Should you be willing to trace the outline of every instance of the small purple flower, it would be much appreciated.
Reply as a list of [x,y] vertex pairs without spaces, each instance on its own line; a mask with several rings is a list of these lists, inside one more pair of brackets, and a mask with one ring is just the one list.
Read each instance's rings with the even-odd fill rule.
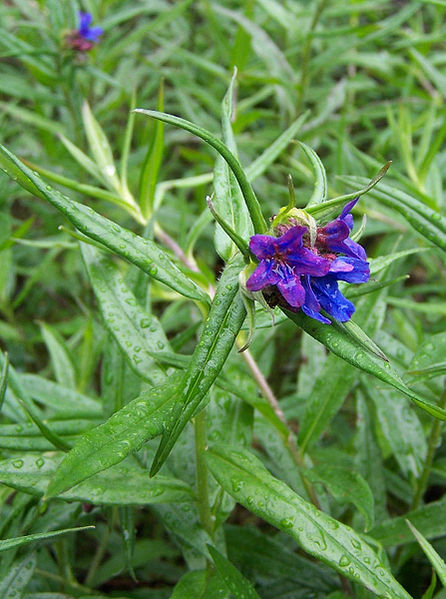
[[91,14],[87,12],[80,11],[78,14],[79,18],[79,25],[78,32],[80,36],[85,40],[95,43],[97,43],[99,38],[103,33],[103,29],[100,27],[90,27],[93,18]]
[[79,25],[78,29],[70,31],[65,35],[65,43],[67,47],[80,53],[84,53],[90,51],[99,40],[99,38],[103,33],[103,29],[100,27],[91,27],[92,19],[91,13],[79,11],[78,15],[79,19]]
[[301,282],[301,275],[311,275],[315,277],[323,276],[329,272],[330,262],[322,257],[318,256],[303,246],[302,239],[307,227],[295,226],[279,237],[274,237],[266,235],[254,235],[250,240],[250,250],[259,260],[259,264],[247,281],[247,288],[251,291],[259,291],[266,287],[275,286],[288,304],[293,308],[300,308],[305,300],[305,290]]
[[[247,281],[247,288],[251,291],[259,291],[263,289],[267,292],[267,297],[274,305],[279,304],[293,311],[300,309],[307,315],[323,323],[330,324],[330,320],[320,313],[321,309],[334,318],[342,322],[349,320],[355,309],[354,304],[345,298],[338,287],[338,281],[344,281],[348,283],[363,283],[369,280],[370,273],[365,250],[362,246],[350,239],[349,235],[353,227],[353,218],[350,212],[358,200],[358,197],[345,206],[338,218],[317,229],[315,245],[311,247],[307,228],[299,225],[291,226],[281,237],[273,237],[266,235],[254,235],[250,241],[250,250],[259,260],[259,264]],[[271,287],[276,287],[280,293],[279,299],[269,292]]]

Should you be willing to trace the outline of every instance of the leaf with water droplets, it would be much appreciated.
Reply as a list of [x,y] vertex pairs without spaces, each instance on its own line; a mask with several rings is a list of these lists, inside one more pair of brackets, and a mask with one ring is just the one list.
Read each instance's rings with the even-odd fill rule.
[[220,279],[212,306],[202,331],[199,342],[195,349],[190,362],[183,376],[180,388],[176,411],[172,413],[172,418],[168,426],[152,465],[151,474],[155,474],[163,464],[188,421],[196,414],[198,410],[203,409],[209,400],[206,395],[223,367],[245,318],[246,312],[238,287],[238,276],[243,266],[243,259],[238,255],[232,261],[228,263]]
[[132,452],[138,449],[148,440],[160,435],[171,418],[171,412],[178,393],[180,376],[175,373],[163,385],[143,393],[109,418],[106,422],[86,433],[75,445],[58,467],[48,487],[47,497],[52,497],[60,494],[92,476],[120,462]]
[[[132,460],[127,460],[94,475],[61,494],[57,497],[66,501],[78,501],[103,505],[144,505],[175,502],[179,503],[190,502],[194,501],[194,493],[191,487],[183,481],[172,477],[159,475],[150,479],[146,470]],[[42,497],[50,481],[63,458],[63,454],[25,454],[19,459],[8,459],[0,461],[0,482],[23,492]]]
[[166,377],[164,369],[154,360],[153,355],[158,349],[170,349],[168,340],[157,318],[146,313],[138,303],[135,297],[124,281],[117,266],[106,255],[102,254],[95,248],[89,245],[81,243],[82,254],[93,289],[98,301],[100,310],[107,328],[119,345],[130,365],[137,374],[154,385],[162,384]]
[[[261,461],[247,451],[242,449],[219,445],[208,451],[206,458],[211,472],[224,489],[229,493],[242,505],[255,514],[293,537],[305,551],[324,562],[351,580],[364,586],[378,595],[395,599],[411,599],[409,594],[402,588],[389,571],[380,561],[376,553],[365,540],[366,536],[360,536],[351,528],[339,522],[318,509],[303,499],[281,481],[275,478],[266,470]],[[234,491],[233,480],[240,480],[240,485]]]
[[208,303],[209,299],[208,295],[171,261],[170,257],[155,243],[139,236],[102,216],[89,207],[71,200],[44,183],[42,179],[3,146],[0,144],[0,166],[25,189],[46,200],[66,216],[71,223],[83,234],[101,244],[180,294],[192,299]]
[[28,554],[16,560],[10,565],[6,574],[0,579],[0,597],[3,599],[17,599],[21,598],[28,584],[32,578],[36,564],[36,558],[34,553]]

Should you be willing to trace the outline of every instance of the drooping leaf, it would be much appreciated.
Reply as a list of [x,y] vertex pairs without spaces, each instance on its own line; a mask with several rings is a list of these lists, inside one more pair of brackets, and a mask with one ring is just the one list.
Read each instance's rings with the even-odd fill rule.
[[229,560],[212,546],[208,544],[208,549],[211,555],[213,561],[218,571],[228,590],[233,594],[236,599],[261,599],[252,585],[238,570]]
[[17,547],[21,547],[33,542],[50,538],[50,539],[56,537],[67,534],[90,529],[94,528],[94,526],[83,526],[85,527],[80,527],[41,533],[36,533],[19,537],[0,540],[0,553]]

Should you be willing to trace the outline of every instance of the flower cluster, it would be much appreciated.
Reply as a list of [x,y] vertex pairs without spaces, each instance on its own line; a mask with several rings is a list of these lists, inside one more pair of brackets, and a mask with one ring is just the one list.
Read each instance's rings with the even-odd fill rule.
[[65,36],[65,42],[68,47],[79,52],[87,52],[93,48],[95,44],[99,41],[99,37],[103,34],[103,29],[100,27],[91,27],[92,20],[93,16],[89,13],[80,11],[78,15],[79,17],[79,26],[77,30],[71,31]]
[[291,218],[287,225],[281,225],[280,231],[286,230],[281,236],[255,235],[251,237],[249,246],[251,251],[260,262],[245,284],[250,292],[262,291],[270,305],[279,305],[293,311],[301,310],[307,315],[323,323],[330,324],[330,320],[320,313],[321,308],[329,315],[342,322],[349,320],[355,309],[354,305],[344,297],[338,287],[339,280],[351,283],[363,283],[369,280],[370,273],[366,253],[363,247],[350,238],[350,233],[353,227],[353,218],[350,212],[359,198],[346,204],[339,217],[325,225],[316,229],[315,239],[311,239],[308,227],[299,224]]

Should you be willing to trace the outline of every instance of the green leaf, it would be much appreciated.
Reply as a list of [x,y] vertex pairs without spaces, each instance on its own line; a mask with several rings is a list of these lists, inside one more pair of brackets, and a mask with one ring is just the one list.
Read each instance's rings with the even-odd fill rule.
[[16,599],[21,597],[31,579],[32,579],[36,563],[36,559],[34,554],[27,554],[12,563],[8,570],[7,574],[0,580],[0,596],[4,599]]
[[266,223],[261,211],[258,201],[244,171],[238,159],[228,148],[228,147],[212,134],[201,127],[183,119],[168,114],[150,110],[136,109],[135,112],[157,119],[190,132],[197,136],[210,145],[225,159],[234,174],[239,184],[254,227],[255,232],[262,233],[266,230]]
[[19,537],[0,540],[0,553],[14,548],[23,546],[36,541],[43,540],[56,537],[70,533],[86,530],[95,528],[93,526],[83,526],[85,527],[80,527],[61,530],[39,533],[37,533]]
[[[162,121],[155,122],[155,130],[141,169],[139,188],[138,201],[142,214],[148,219],[152,213],[156,186],[164,149],[164,125]],[[158,103],[157,108],[161,113],[164,109],[164,84],[161,80],[158,96]],[[134,112],[130,114],[134,119]]]
[[426,590],[421,599],[431,599],[433,598],[437,582],[435,571],[433,569],[432,574],[431,582],[429,586]]
[[[150,479],[147,471],[143,469],[133,461],[128,460],[123,463],[117,464],[79,483],[74,487],[56,496],[66,501],[77,501],[107,505],[144,505],[175,502],[181,503],[194,501],[194,492],[188,484],[178,479],[168,476],[159,475]],[[39,497],[43,496],[47,487],[63,458],[63,454],[57,454],[28,454],[0,461],[0,481],[8,486]]]
[[446,587],[446,565],[444,561],[438,553],[433,547],[408,519],[406,519],[406,522],[422,549],[425,554],[434,568],[443,586]]
[[106,135],[94,116],[87,101],[85,99],[82,106],[82,117],[89,145],[97,166],[99,167],[102,177],[106,179],[113,188],[120,190],[121,188],[114,161],[111,147]]
[[1,375],[0,376],[0,412],[3,405],[4,400],[7,387],[8,378],[9,360],[9,356],[7,352],[5,352]]
[[[246,243],[248,238],[253,234],[250,218],[239,187],[234,176],[227,163],[222,156],[218,155],[215,163],[214,176],[214,185],[215,195],[212,203],[217,213]],[[234,68],[234,73],[227,91],[222,102],[222,125],[223,141],[232,153],[237,157],[237,149],[232,127],[234,85],[237,72]],[[237,249],[234,244],[219,224],[215,230],[215,244],[217,252],[227,262]]]
[[210,399],[205,397],[223,367],[245,318],[246,312],[239,290],[238,277],[243,263],[240,256],[236,256],[226,267],[219,281],[209,315],[204,325],[199,342],[195,349],[187,369],[184,373],[180,387],[177,408],[172,414],[172,418],[163,437],[152,465],[151,474],[155,474],[163,464],[179,436],[189,420],[196,414],[197,410],[202,409]]
[[315,176],[313,193],[306,207],[319,204],[326,200],[328,189],[327,179],[325,169],[319,157],[313,149],[307,145],[299,141],[299,144],[312,166]]
[[407,526],[406,520],[409,520],[421,533],[426,538],[434,538],[446,535],[446,496],[440,500],[423,506],[402,516],[387,520],[375,526],[368,534],[373,537],[381,544],[385,547],[390,546],[395,546],[412,542],[413,537]]
[[410,595],[404,590],[380,561],[373,549],[351,528],[335,520],[305,501],[285,484],[272,476],[258,459],[248,452],[230,447],[218,446],[207,452],[207,459],[210,470],[221,486],[246,508],[261,518],[292,536],[305,551],[329,565],[343,575],[373,591],[378,595],[394,599],[409,599]]
[[106,326],[120,347],[131,367],[137,374],[154,385],[162,384],[166,377],[164,369],[160,367],[152,357],[154,353],[165,348],[169,351],[169,343],[163,330],[156,317],[149,315],[141,308],[132,292],[126,285],[116,265],[107,257],[93,247],[86,244],[81,244],[82,254],[95,295]]
[[233,594],[236,599],[261,599],[255,590],[250,581],[245,578],[229,560],[212,546],[208,544],[208,550],[217,569],[228,590]]
[[369,486],[362,476],[356,472],[341,466],[319,464],[309,469],[305,469],[305,475],[311,482],[315,483],[319,482],[325,485],[334,498],[342,502],[352,502],[360,512],[364,518],[365,526],[366,531],[371,528],[374,522],[374,499]]
[[88,237],[99,242],[120,256],[137,266],[152,277],[185,296],[198,301],[208,302],[208,296],[193,281],[171,262],[170,257],[153,242],[138,236],[126,229],[98,214],[91,208],[72,201],[47,185],[15,156],[0,144],[0,165],[12,178],[17,177],[17,182],[28,190],[35,188],[38,196],[44,198],[65,215],[72,224]]
[[399,390],[424,411],[441,420],[446,420],[446,410],[428,402],[404,384],[392,366],[357,344],[348,334],[329,326],[318,322],[305,315],[301,312],[295,313],[284,311],[291,320],[306,332],[324,345],[332,352],[357,368],[377,378]]
[[210,575],[208,570],[192,570],[183,575],[176,585],[169,599],[217,599],[227,599],[228,596],[225,591],[219,578],[215,575]]
[[47,497],[52,497],[60,494],[87,478],[120,462],[133,451],[138,449],[148,440],[161,434],[170,418],[174,402],[179,391],[179,375],[172,375],[165,384],[145,392],[110,417],[105,423],[90,431],[81,438],[58,467],[53,478],[48,486]]
[[[446,251],[446,218],[420,201],[395,187],[380,183],[379,188],[372,189],[369,193],[369,197],[373,198],[401,214],[414,229],[424,237],[442,249]],[[355,187],[363,183],[365,179],[358,177],[341,177],[340,179],[350,187]]]
[[73,363],[65,342],[57,332],[49,325],[43,322],[39,322],[42,335],[49,352],[53,369],[58,383],[69,389],[76,389],[76,375]]

